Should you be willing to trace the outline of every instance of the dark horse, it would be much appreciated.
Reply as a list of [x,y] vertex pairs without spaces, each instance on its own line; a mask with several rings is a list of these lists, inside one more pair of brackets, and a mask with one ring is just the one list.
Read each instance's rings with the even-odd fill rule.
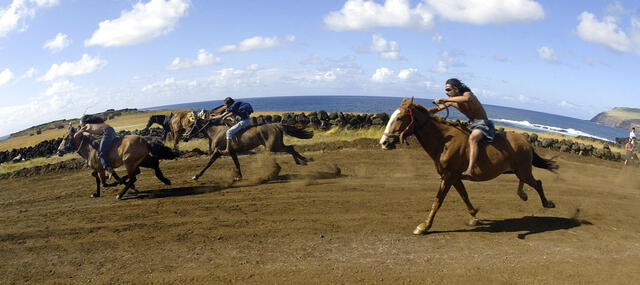
[[[150,143],[143,138],[137,135],[127,135],[123,137],[115,139],[112,147],[107,154],[107,159],[110,165],[115,168],[124,165],[127,171],[127,175],[124,189],[117,195],[117,199],[122,199],[129,188],[135,188],[136,175],[140,173],[139,167],[144,167],[154,169],[156,177],[166,185],[172,184],[163,174],[159,166],[159,159],[172,159],[176,157],[174,153],[167,147],[160,143],[154,142]],[[88,136],[83,135],[75,136],[77,130],[70,124],[68,132],[57,149],[57,155],[61,156],[69,152],[76,152],[87,161],[89,167],[93,169],[92,176],[94,176],[96,181],[96,192],[90,197],[100,197],[100,182],[103,181],[103,186],[107,187],[106,180],[105,171],[97,155],[97,148],[92,145],[92,139]]]
[[[229,154],[232,158],[236,168],[236,173],[235,180],[241,179],[242,175],[239,162],[237,156],[237,152],[242,152],[249,151],[262,144],[269,152],[285,152],[291,154],[296,164],[303,165],[310,161],[296,151],[293,146],[284,145],[283,138],[285,134],[302,139],[309,139],[313,137],[313,132],[298,128],[294,126],[286,125],[278,123],[271,123],[262,125],[250,127],[241,134],[238,140],[232,143],[232,150]],[[196,180],[223,154],[219,151],[226,148],[226,131],[230,128],[218,120],[206,120],[197,118],[185,134],[184,140],[188,140],[198,133],[202,133],[214,142],[215,150],[206,166],[197,174],[192,179]]]
[[[478,221],[476,217],[477,210],[471,203],[464,185],[461,174],[468,164],[468,137],[470,133],[468,129],[458,123],[450,122],[431,114],[430,110],[413,103],[413,99],[409,100],[403,99],[401,105],[391,116],[380,142],[383,149],[393,149],[397,139],[401,144],[407,136],[414,134],[421,145],[435,163],[438,172],[440,176],[440,186],[428,217],[424,223],[419,224],[413,234],[425,234],[431,227],[435,216],[451,186],[455,188],[466,205],[471,218],[470,225],[475,225]],[[523,188],[524,184],[528,184],[538,192],[544,208],[555,208],[554,202],[546,199],[541,181],[535,179],[532,173],[532,166],[552,171],[558,168],[557,164],[552,160],[542,158],[537,154],[524,136],[516,133],[504,133],[496,136],[495,140],[488,144],[484,141],[479,145],[478,162],[474,169],[475,176],[470,180],[475,181],[487,181],[505,173],[515,173],[519,181],[517,192],[521,199],[527,201],[527,196]]]
[[148,130],[154,123],[157,124],[161,125],[165,133],[164,134],[165,138],[171,131],[170,124],[170,122],[174,114],[170,113],[169,115],[153,115],[149,118],[146,126],[143,130]]

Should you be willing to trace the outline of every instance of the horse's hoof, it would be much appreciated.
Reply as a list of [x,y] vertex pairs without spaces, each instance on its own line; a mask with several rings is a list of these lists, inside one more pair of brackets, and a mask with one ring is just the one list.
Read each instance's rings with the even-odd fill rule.
[[192,179],[193,180],[195,181],[198,180],[199,177],[197,176],[193,176]]
[[427,233],[427,231],[424,227],[423,229],[422,223],[420,226],[419,224],[413,232],[414,235],[423,235]]
[[96,198],[100,197],[100,194],[96,193],[94,193],[89,196],[92,198]]
[[168,180],[163,182],[165,183],[163,184],[167,185],[171,185],[171,181]]
[[526,201],[528,200],[528,196],[524,190],[521,190],[517,191],[517,193],[521,200]]
[[122,200],[123,199],[123,195],[118,194],[117,196],[116,194],[116,199],[118,200]]
[[472,218],[468,221],[467,225],[470,226],[477,226],[479,222],[480,221],[476,218]]
[[546,204],[543,206],[546,208],[555,208],[555,204],[552,201],[548,200],[547,200]]
[[242,180],[242,176],[236,176],[236,178],[235,176],[233,180],[235,181],[239,181]]

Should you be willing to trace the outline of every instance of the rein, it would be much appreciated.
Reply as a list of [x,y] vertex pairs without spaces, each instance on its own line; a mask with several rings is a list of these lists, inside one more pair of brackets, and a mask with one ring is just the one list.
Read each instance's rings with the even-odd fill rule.
[[[197,131],[197,133],[201,133],[210,123],[212,121],[207,120],[207,123]],[[190,131],[190,136],[194,135],[191,132]],[[195,128],[195,124],[194,122],[194,126]]]
[[405,136],[407,132],[408,131],[412,128],[414,127],[415,121],[415,120],[412,108],[407,108],[406,110],[409,115],[411,119],[410,123],[407,126],[400,134],[399,139],[401,144],[405,142]]

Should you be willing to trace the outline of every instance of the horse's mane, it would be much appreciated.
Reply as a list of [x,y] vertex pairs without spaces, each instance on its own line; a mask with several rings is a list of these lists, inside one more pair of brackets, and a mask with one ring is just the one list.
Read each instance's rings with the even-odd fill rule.
[[467,127],[468,122],[463,122],[459,120],[448,120],[438,115],[434,114],[431,113],[428,109],[421,105],[413,103],[412,105],[414,109],[424,114],[429,118],[441,123],[454,127],[461,130],[462,131],[467,134],[471,133],[469,129]]

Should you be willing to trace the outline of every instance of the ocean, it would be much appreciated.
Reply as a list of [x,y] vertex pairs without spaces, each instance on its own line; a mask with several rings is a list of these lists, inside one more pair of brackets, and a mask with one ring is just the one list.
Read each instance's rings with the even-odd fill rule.
[[[590,121],[552,114],[521,109],[491,105],[484,105],[490,119],[498,125],[512,127],[528,131],[549,132],[562,134],[570,136],[583,136],[612,141],[617,137],[628,137],[628,130],[598,124]],[[399,105],[402,98],[394,97],[352,96],[288,96],[286,97],[272,97],[240,98],[236,99],[250,103],[255,111],[318,111],[323,110],[329,112],[352,112],[375,113],[385,112],[391,114]],[[160,106],[141,109],[144,110],[181,109],[211,109],[222,104],[222,100],[207,101]],[[433,106],[432,99],[417,98],[413,101],[426,107]],[[466,119],[463,115],[453,108],[450,108],[450,119]],[[446,111],[442,111],[438,114],[445,115]]]

